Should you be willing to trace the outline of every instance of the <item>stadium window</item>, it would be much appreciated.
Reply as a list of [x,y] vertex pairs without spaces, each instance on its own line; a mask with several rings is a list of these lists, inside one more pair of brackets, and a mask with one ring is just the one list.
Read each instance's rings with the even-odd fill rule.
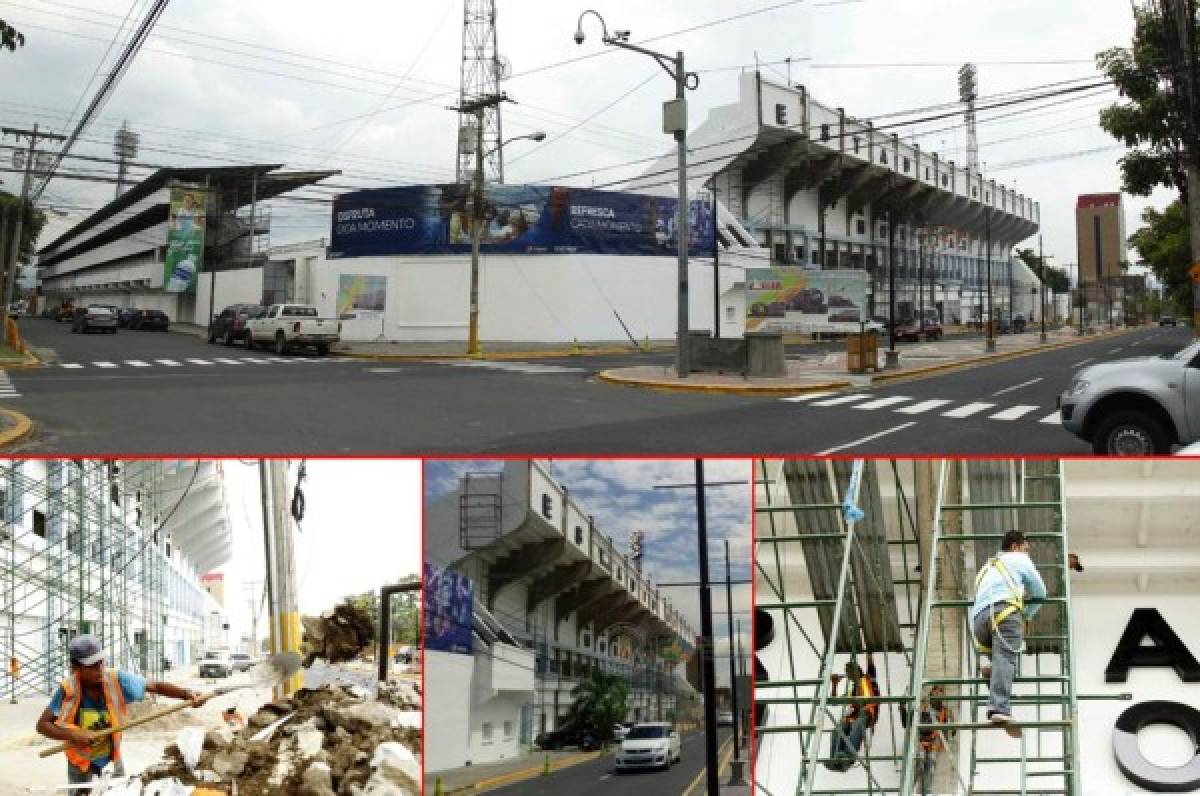
[[931,172],[928,166],[925,170],[925,178],[927,181],[931,179]]
[[866,224],[864,219],[858,219],[856,223],[856,230],[857,234],[862,235],[866,235]]
[[907,173],[910,169],[910,159],[907,157],[903,157],[903,171]]
[[779,103],[775,105],[775,120],[777,125],[784,126],[788,126],[787,108],[785,104]]
[[581,526],[575,526],[575,542],[578,546],[583,544],[583,531]]
[[880,163],[885,165],[888,163],[886,155],[886,150],[880,149]]
[[513,736],[514,724],[513,720],[505,720],[503,724],[504,740],[511,740]]
[[859,154],[861,147],[861,140],[857,135],[853,139],[853,146],[854,154]]
[[552,500],[551,496],[547,494],[542,494],[542,503],[541,512],[546,519],[552,519]]
[[826,142],[830,140],[830,128],[829,124],[822,124],[820,132],[820,139],[822,142]]
[[493,726],[491,722],[483,722],[481,728],[482,744],[489,744],[493,743]]
[[942,175],[941,181],[943,187],[948,187],[949,182],[949,178],[948,175]]

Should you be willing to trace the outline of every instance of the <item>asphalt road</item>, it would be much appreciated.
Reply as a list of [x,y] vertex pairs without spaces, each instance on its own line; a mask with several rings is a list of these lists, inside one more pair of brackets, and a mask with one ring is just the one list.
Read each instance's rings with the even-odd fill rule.
[[267,352],[207,345],[203,340],[186,334],[122,331],[116,335],[71,335],[67,325],[41,319],[25,319],[21,331],[32,345],[57,352],[55,365],[0,374],[0,401],[32,417],[39,430],[20,450],[27,453],[181,455],[324,454],[328,455],[515,454],[696,454],[757,455],[773,453],[918,454],[1088,453],[1088,446],[1045,419],[1054,412],[1055,398],[1081,363],[1178,350],[1189,340],[1189,329],[1149,329],[1005,362],[854,393],[789,400],[783,398],[660,392],[607,385],[594,379],[598,370],[632,363],[671,362],[670,354],[618,355],[525,361],[376,362],[300,355],[278,358]]
[[[613,755],[606,755],[591,761],[490,791],[498,796],[559,796],[566,794],[585,796],[592,794],[613,794],[657,796],[673,796],[683,793],[705,768],[705,748],[703,732],[692,732],[682,738],[682,761],[666,771],[640,771],[615,774]],[[728,730],[720,730],[718,743],[723,743],[729,734]]]

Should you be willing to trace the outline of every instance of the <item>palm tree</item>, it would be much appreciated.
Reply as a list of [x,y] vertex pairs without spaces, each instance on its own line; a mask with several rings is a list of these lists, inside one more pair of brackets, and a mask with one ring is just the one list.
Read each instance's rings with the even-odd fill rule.
[[607,742],[613,739],[613,724],[623,720],[627,712],[628,683],[619,676],[594,667],[587,679],[580,682],[572,691],[573,702],[569,710],[570,721],[589,731],[600,741]]

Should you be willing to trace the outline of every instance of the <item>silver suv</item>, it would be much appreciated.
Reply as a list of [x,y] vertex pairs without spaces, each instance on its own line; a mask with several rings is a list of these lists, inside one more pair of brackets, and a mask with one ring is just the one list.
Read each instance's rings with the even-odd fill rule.
[[1175,354],[1122,360],[1089,366],[1076,373],[1071,385],[1059,398],[1063,427],[1091,443],[1096,454],[1138,456],[1170,453],[1172,445],[1187,445],[1200,439],[1200,342],[1194,342]]

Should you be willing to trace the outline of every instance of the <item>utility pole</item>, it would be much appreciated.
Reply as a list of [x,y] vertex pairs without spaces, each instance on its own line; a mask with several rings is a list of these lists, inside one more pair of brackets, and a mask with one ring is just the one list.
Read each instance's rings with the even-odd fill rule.
[[896,222],[894,208],[889,208],[887,212],[888,222],[888,273],[889,307],[888,319],[889,323],[889,348],[886,354],[885,368],[894,368],[898,366],[898,353],[896,349],[896,297],[895,274],[895,228]]
[[697,537],[700,579],[701,651],[705,726],[706,772],[707,796],[719,796],[718,746],[717,742],[712,602],[709,568],[704,469],[703,459],[695,459],[697,514]]
[[727,620],[729,639],[729,666],[732,724],[733,746],[733,755],[729,785],[734,786],[744,785],[743,770],[743,762],[741,758],[738,722],[737,718],[739,711],[737,689],[737,676],[734,643],[734,624],[732,602],[732,585],[729,546],[729,541],[725,538],[724,543],[725,571],[725,580],[727,603]]
[[986,351],[991,352],[996,350],[995,329],[995,315],[993,302],[992,285],[991,258],[992,243],[991,238],[991,212],[989,207],[985,212],[986,275],[987,321]]
[[467,356],[481,357],[478,326],[479,320],[480,254],[482,235],[484,195],[484,128],[488,109],[495,109],[503,102],[511,101],[505,93],[497,93],[466,101],[451,109],[463,114],[472,114],[476,118],[474,147],[475,151],[475,165],[471,196],[471,257]]
[[20,251],[20,243],[23,232],[24,215],[32,208],[26,209],[37,152],[37,145],[40,140],[65,141],[65,136],[44,132],[35,124],[32,130],[4,127],[0,129],[5,137],[12,135],[18,140],[27,139],[29,143],[25,155],[24,173],[20,198],[16,211],[16,219],[13,233],[9,248],[8,265],[3,292],[3,306],[6,320],[8,307],[12,302],[12,298]]
[[[298,608],[292,526],[287,493],[287,460],[265,460],[260,463],[260,485],[262,501],[270,622],[271,653],[299,652],[302,632]],[[298,672],[274,688],[276,700],[292,695],[302,685],[303,674]]]
[[720,244],[717,234],[717,221],[718,207],[714,183],[712,202],[713,248],[713,339],[721,339],[721,298],[719,274],[719,254]]
[[1040,342],[1044,343],[1047,342],[1047,335],[1045,317],[1046,306],[1045,305],[1045,261],[1043,247],[1042,235],[1039,233],[1038,241],[1039,247],[1040,312],[1041,324]]

